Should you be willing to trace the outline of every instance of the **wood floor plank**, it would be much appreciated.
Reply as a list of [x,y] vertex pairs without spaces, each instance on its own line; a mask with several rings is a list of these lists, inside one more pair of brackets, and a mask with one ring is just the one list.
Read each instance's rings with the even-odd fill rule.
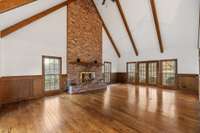
[[170,90],[153,87],[143,86],[123,85],[120,84],[116,85],[111,85],[105,90],[90,92],[79,94],[71,95],[63,93],[64,94],[43,98],[41,99],[5,105],[0,110],[0,133],[8,132],[11,133],[63,133],[67,132],[72,133],[200,133],[200,104],[198,101],[198,95],[189,93],[185,91]]

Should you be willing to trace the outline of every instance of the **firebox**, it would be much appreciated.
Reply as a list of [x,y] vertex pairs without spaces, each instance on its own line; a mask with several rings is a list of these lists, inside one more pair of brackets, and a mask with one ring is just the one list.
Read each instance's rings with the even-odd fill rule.
[[81,72],[80,75],[80,82],[83,83],[87,83],[93,81],[95,78],[95,72]]

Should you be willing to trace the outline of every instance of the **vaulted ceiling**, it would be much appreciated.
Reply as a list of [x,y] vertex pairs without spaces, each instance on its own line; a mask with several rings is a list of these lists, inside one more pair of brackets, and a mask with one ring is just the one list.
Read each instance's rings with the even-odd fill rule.
[[[189,0],[168,0],[166,1],[160,0],[107,0],[93,0],[96,6],[97,11],[103,23],[103,26],[113,46],[118,57],[125,56],[135,56],[145,54],[151,51],[151,55],[155,55],[159,53],[164,53],[166,49],[170,49],[172,45],[176,44],[182,44],[184,39],[189,42],[187,38],[186,38],[192,31],[193,26],[188,24],[188,20],[195,21],[191,18],[194,16],[193,8],[192,7],[196,6],[197,0],[187,1]],[[2,0],[0,8],[2,12],[3,11],[7,10],[23,4],[28,3],[35,0],[9,0],[9,2],[6,0]],[[183,32],[186,30],[189,31],[188,34]],[[6,2],[11,4],[5,5]],[[74,1],[72,0],[68,0],[69,2]]]
[[[198,9],[198,0],[187,1],[189,0],[141,0],[115,0],[115,3],[111,0],[106,0],[104,4],[102,5],[103,0],[94,0],[102,17],[104,21],[120,52],[122,56],[131,57],[133,57],[138,54],[133,46],[135,45],[139,55],[148,57],[153,56],[167,52],[172,48],[172,51],[177,50],[176,47],[178,45],[183,45],[184,47],[186,41],[191,42],[196,40],[196,38],[190,38],[190,36],[196,34],[197,29],[198,28],[194,29],[194,21],[196,21],[196,18],[194,19],[196,9]],[[192,22],[190,26],[188,19]],[[189,31],[188,33],[185,31]]]

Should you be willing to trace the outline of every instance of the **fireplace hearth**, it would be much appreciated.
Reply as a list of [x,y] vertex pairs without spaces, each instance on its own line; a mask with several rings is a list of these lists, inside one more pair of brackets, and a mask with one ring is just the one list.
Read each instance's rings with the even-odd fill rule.
[[79,61],[71,62],[70,61],[69,65],[73,65],[75,67],[71,67],[75,70],[73,70],[75,76],[76,74],[78,75],[73,77],[75,78],[71,78],[74,76],[70,75],[72,76],[68,79],[68,93],[71,94],[80,93],[88,91],[103,89],[105,89],[107,88],[107,84],[104,81],[103,75],[101,73],[102,68],[103,64],[96,62],[98,61],[84,62],[79,59]]
[[78,85],[75,81],[74,83],[74,80],[68,80],[68,93],[71,94],[81,93],[89,91],[104,89],[108,88],[107,87],[107,85],[104,81],[104,79],[100,79],[94,78],[92,74],[93,74],[95,73],[91,73],[87,72],[87,75],[84,71],[84,75],[82,72],[81,74],[83,77],[80,76],[81,79],[82,77],[82,83],[81,81]]
[[95,72],[90,72],[86,71],[88,72],[80,72],[80,78],[78,83],[77,84],[76,80],[68,80],[68,92],[69,94],[73,94],[85,92],[95,90],[105,89],[107,88],[107,84],[105,83],[103,78],[97,78],[95,74]]

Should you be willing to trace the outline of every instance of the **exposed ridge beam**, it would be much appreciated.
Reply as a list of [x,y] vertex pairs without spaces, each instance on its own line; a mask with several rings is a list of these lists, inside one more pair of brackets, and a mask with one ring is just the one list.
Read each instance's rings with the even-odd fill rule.
[[114,49],[116,53],[119,58],[121,57],[120,53],[117,47],[116,46],[116,45],[107,27],[108,26],[106,26],[104,21],[100,14],[100,12],[99,12],[97,7],[94,2],[94,0],[92,0],[92,2],[99,17],[102,23],[104,29],[107,34],[108,37],[111,42]]
[[22,28],[42,18],[55,11],[65,6],[66,6],[72,2],[76,0],[68,0],[66,1],[61,3],[48,9],[37,14],[31,17],[21,21],[9,27],[4,29],[1,31],[0,32],[0,38],[2,38]]
[[124,24],[129,37],[132,45],[135,53],[136,55],[137,57],[138,55],[138,51],[135,43],[131,32],[129,27],[125,16],[121,5],[119,1],[120,0],[115,0],[116,2],[116,4],[120,13],[122,19]]
[[160,30],[160,26],[157,13],[155,2],[155,0],[150,0],[150,1],[152,12],[154,19],[155,26],[156,30],[159,43],[160,51],[162,54],[164,51],[163,43]]

